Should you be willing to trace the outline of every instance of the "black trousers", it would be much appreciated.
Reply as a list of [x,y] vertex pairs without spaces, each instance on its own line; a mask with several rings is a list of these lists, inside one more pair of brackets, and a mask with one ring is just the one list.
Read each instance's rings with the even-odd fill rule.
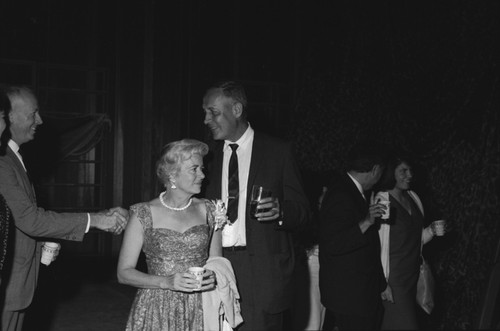
[[254,257],[249,255],[246,250],[240,250],[230,251],[225,249],[223,253],[225,257],[231,262],[235,275],[241,299],[240,303],[242,316],[244,321],[236,330],[241,331],[249,331],[262,330],[277,331],[284,330],[285,316],[285,312],[281,312],[276,314],[271,314],[262,309],[256,302],[256,290],[259,285],[255,280],[254,273],[258,271],[252,270],[253,261]]
[[374,308],[373,315],[369,316],[350,315],[334,312],[328,309],[326,310],[325,319],[323,327],[323,331],[333,331],[336,327],[338,331],[347,330],[380,330],[383,314],[383,307],[384,306],[380,305]]

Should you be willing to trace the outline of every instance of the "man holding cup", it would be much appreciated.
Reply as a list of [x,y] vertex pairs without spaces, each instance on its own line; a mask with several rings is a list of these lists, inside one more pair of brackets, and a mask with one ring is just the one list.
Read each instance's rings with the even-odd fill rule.
[[323,330],[333,330],[334,324],[341,330],[375,330],[379,328],[383,311],[381,294],[387,287],[380,258],[380,243],[376,219],[381,217],[387,209],[383,204],[375,202],[373,194],[367,194],[378,181],[385,166],[384,152],[371,142],[354,147],[349,154],[346,172],[334,176],[322,202],[320,212],[320,226],[319,255],[320,266],[319,281],[321,302],[327,308]]
[[[203,108],[205,112],[205,124],[209,127],[216,142],[213,148],[214,158],[209,167],[209,181],[206,191],[207,198],[222,198],[227,203],[229,222],[223,229],[223,254],[232,263],[241,297],[241,311],[244,321],[239,330],[283,330],[284,313],[290,306],[293,291],[291,284],[294,260],[291,230],[308,221],[309,215],[308,201],[303,191],[297,166],[293,158],[290,144],[253,130],[247,119],[247,101],[244,88],[238,83],[229,81],[216,84],[207,91],[203,99]],[[250,210],[252,191],[254,184],[262,195],[255,201],[256,215],[251,215]],[[262,192],[266,190],[271,191],[270,196],[263,197]]]
[[128,220],[128,212],[120,207],[97,213],[58,213],[42,209],[37,206],[35,192],[29,177],[22,157],[19,151],[21,146],[35,138],[37,127],[43,123],[39,112],[37,99],[32,91],[26,87],[10,87],[7,91],[12,110],[9,114],[11,138],[8,143],[6,154],[0,157],[0,191],[12,212],[14,225],[12,263],[6,275],[3,301],[1,321],[3,331],[21,331],[26,310],[31,304],[37,283],[40,267],[42,248],[41,238],[52,238],[75,241],[81,241],[90,228],[94,228],[118,234],[122,232]]
[[42,250],[41,263],[47,266],[49,266],[51,262],[55,261],[59,253],[60,247],[62,246],[58,243],[54,242],[45,242],[42,246]]

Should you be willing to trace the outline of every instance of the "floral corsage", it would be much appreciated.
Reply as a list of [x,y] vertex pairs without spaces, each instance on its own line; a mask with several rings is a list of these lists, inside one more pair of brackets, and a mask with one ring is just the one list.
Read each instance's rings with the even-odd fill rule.
[[222,229],[227,222],[228,218],[226,214],[227,214],[227,209],[223,201],[219,199],[212,201],[212,202],[214,206],[214,230]]

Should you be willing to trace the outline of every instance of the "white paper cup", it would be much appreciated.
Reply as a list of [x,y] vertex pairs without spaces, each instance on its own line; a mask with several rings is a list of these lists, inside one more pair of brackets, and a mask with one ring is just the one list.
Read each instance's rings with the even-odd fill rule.
[[194,275],[196,276],[196,280],[199,281],[198,287],[197,290],[201,289],[202,286],[201,283],[203,279],[203,275],[205,270],[203,267],[190,267],[188,270],[189,273]]
[[446,222],[445,220],[437,220],[432,223],[433,230],[434,229],[435,236],[442,236],[445,234]]
[[381,204],[385,206],[386,207],[383,211],[383,213],[381,217],[381,219],[386,220],[388,220],[390,216],[390,206],[389,193],[387,192],[379,192],[375,197],[375,203]]
[[43,246],[42,247],[42,252],[41,263],[42,263],[48,266],[52,261],[54,257],[55,252],[57,251],[59,247],[59,243],[49,242],[45,242]]
[[386,207],[382,214],[381,219],[388,220],[390,216],[390,201],[388,200],[381,200],[377,203],[384,205]]

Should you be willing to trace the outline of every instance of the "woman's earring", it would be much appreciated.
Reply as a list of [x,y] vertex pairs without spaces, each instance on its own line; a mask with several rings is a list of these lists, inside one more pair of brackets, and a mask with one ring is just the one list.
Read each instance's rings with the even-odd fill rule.
[[176,189],[177,188],[175,184],[173,183],[175,182],[171,182],[171,187],[172,189]]

